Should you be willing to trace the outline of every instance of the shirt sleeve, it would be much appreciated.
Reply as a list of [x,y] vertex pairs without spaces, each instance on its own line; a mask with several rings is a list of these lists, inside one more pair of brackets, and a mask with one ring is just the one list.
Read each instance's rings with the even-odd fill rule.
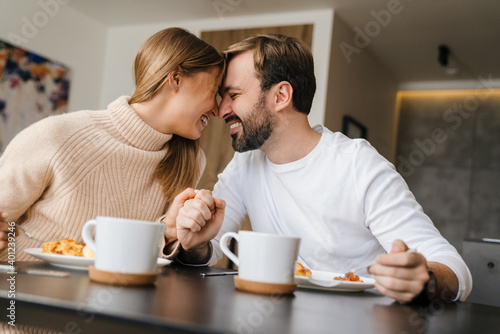
[[396,170],[392,164],[385,159],[365,140],[359,142],[359,147],[352,161],[353,175],[356,193],[362,206],[365,217],[365,224],[387,252],[389,252],[395,239],[401,239],[411,248],[424,255],[427,260],[437,262],[448,266],[457,276],[459,284],[459,291],[455,300],[465,300],[472,288],[472,278],[470,272],[462,258],[455,249],[440,233],[418,203],[404,180]]
[[218,175],[219,181],[215,184],[213,193],[214,197],[223,199],[226,203],[224,222],[217,236],[212,241],[213,254],[209,264],[214,265],[222,256],[222,251],[219,242],[222,236],[229,231],[236,232],[240,230],[247,215],[247,210],[244,204],[244,183],[248,175],[245,176],[245,171],[248,166],[246,165],[249,152],[241,154],[237,152],[233,158],[222,173]]

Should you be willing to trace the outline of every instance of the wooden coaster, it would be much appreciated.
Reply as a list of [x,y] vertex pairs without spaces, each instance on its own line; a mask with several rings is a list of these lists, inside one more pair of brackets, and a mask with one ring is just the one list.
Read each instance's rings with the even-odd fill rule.
[[141,274],[128,274],[124,273],[110,272],[98,270],[93,266],[89,266],[89,276],[91,280],[96,282],[108,284],[119,285],[148,285],[153,284],[156,280],[162,269],[158,269],[156,272]]
[[235,287],[240,290],[250,292],[262,294],[291,294],[295,291],[297,287],[297,283],[293,282],[293,283],[278,284],[274,283],[268,283],[252,281],[241,279],[237,274],[234,278]]

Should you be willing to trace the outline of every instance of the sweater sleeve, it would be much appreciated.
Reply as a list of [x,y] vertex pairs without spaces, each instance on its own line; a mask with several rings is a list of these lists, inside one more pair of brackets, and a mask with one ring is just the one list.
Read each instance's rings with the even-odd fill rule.
[[402,177],[396,171],[393,165],[386,160],[366,141],[360,141],[358,150],[352,161],[353,173],[355,188],[365,216],[365,224],[377,239],[386,251],[390,251],[394,239],[401,239],[411,248],[415,249],[420,253],[424,255],[427,260],[441,263],[449,267],[457,276],[459,283],[459,290],[456,300],[465,300],[472,288],[472,280],[470,272],[463,260],[456,250],[440,233],[418,203]]
[[50,126],[52,117],[50,117],[30,126],[22,131],[10,142],[0,160],[0,210],[6,213],[8,220],[17,221],[42,195],[51,182],[52,174],[50,163],[55,151],[53,145],[53,137],[57,132]]

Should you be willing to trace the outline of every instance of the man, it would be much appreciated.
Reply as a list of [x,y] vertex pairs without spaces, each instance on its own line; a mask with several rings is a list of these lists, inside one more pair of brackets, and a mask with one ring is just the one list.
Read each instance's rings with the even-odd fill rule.
[[[248,214],[254,231],[298,236],[302,238],[299,259],[307,268],[344,273],[352,268],[372,264],[367,271],[375,277],[376,287],[381,293],[404,303],[420,298],[464,300],[470,292],[472,284],[471,275],[460,255],[440,234],[415,200],[404,181],[391,164],[376,152],[367,141],[350,139],[339,133],[333,133],[321,125],[311,128],[307,118],[316,88],[312,54],[305,44],[293,38],[277,35],[259,35],[231,46],[225,53],[228,63],[227,73],[220,91],[222,98],[219,108],[219,116],[229,124],[233,148],[238,152],[220,176],[213,193],[203,191],[195,198],[186,201],[177,218],[177,235],[191,235],[191,243],[179,239],[184,248],[191,251],[190,262],[208,259],[213,252],[211,264],[222,255],[217,241],[226,231],[237,231]],[[218,228],[224,207],[220,199],[226,201],[224,222],[219,233],[210,245],[201,237],[197,238],[195,233],[212,234]]]

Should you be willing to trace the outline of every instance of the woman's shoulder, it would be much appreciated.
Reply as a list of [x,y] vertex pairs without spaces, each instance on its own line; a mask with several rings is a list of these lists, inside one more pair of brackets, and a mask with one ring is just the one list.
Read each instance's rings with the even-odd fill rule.
[[87,111],[82,111],[48,117],[29,126],[17,134],[7,146],[2,156],[1,161],[3,165],[17,164],[24,165],[29,165],[32,170],[45,170],[55,156],[58,156],[60,152],[64,151],[64,147],[71,147],[71,151],[75,149],[73,144],[78,142],[78,136],[75,136],[78,132],[83,133],[87,124],[92,124],[88,120]]
[[34,148],[39,147],[49,148],[51,146],[58,146],[65,142],[76,133],[85,129],[92,125],[92,120],[90,116],[93,111],[83,111],[73,112],[54,116],[50,116],[30,125],[17,134],[8,146],[7,149],[11,146],[17,147],[17,148],[26,146]]
[[[73,112],[48,117],[42,120],[35,123],[26,129],[33,131],[60,130],[69,129],[67,130],[75,129],[79,129],[86,126],[92,122],[90,115],[95,111],[88,110],[83,110],[79,111]],[[53,135],[58,135],[54,133]]]

